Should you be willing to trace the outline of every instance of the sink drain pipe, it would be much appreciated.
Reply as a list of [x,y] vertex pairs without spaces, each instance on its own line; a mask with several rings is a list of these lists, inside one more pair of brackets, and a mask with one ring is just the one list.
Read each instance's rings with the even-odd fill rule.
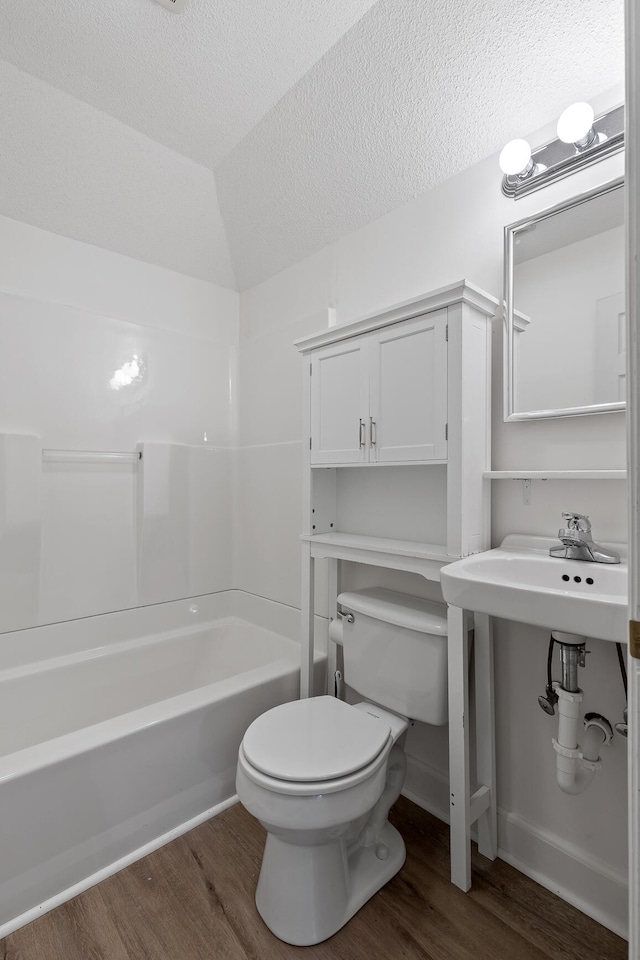
[[584,733],[581,747],[578,742],[579,718],[583,692],[578,686],[577,677],[578,667],[585,665],[586,637],[554,631],[551,637],[559,644],[562,670],[562,680],[553,682],[553,688],[558,698],[559,727],[557,739],[553,738],[553,746],[556,753],[557,783],[566,794],[576,795],[584,791],[590,784],[597,770],[601,768],[600,748],[611,741],[613,734],[611,725],[607,719],[596,713],[587,713],[584,718]]

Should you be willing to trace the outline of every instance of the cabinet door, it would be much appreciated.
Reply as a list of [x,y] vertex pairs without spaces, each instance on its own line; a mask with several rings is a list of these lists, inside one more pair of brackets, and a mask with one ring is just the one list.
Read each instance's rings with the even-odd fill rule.
[[367,434],[369,399],[369,341],[365,338],[355,338],[317,350],[312,356],[311,371],[311,464],[340,464],[360,462],[368,459]]
[[379,462],[426,461],[447,459],[447,349],[446,334],[447,310],[442,310],[390,326],[373,337],[371,345],[371,415],[370,426],[371,458]]

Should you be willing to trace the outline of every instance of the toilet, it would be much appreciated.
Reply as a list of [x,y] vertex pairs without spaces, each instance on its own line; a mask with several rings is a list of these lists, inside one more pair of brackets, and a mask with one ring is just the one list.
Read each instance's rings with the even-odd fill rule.
[[235,789],[244,807],[262,823],[267,836],[256,893],[256,907],[267,926],[282,941],[301,946],[318,943],[333,935],[404,865],[405,847],[400,833],[388,821],[388,813],[401,791],[405,775],[404,734],[412,720],[437,725],[447,723],[447,626],[445,605],[379,588],[342,593],[338,598],[344,616],[338,629],[332,624],[331,636],[343,645],[345,682],[365,701],[352,705],[329,695],[284,703],[259,716],[247,729],[239,751]]

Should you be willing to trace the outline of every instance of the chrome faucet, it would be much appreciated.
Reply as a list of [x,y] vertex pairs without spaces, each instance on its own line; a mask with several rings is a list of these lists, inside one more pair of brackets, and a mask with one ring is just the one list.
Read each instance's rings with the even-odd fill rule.
[[620,557],[617,553],[599,545],[594,542],[591,533],[591,525],[588,516],[574,513],[563,513],[562,517],[566,522],[566,527],[560,529],[557,534],[563,546],[552,547],[549,552],[551,557],[589,561],[601,563],[620,563]]

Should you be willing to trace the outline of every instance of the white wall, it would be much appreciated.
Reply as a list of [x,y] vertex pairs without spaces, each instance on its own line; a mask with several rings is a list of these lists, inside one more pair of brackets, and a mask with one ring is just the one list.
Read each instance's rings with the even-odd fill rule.
[[[34,491],[21,501],[22,520],[14,510],[2,509],[0,560],[11,551],[17,530],[10,525],[27,519],[41,531],[21,560],[22,592],[16,593],[3,565],[1,630],[84,616],[150,602],[232,587],[232,500],[234,421],[231,392],[237,339],[238,295],[233,291],[0,216],[0,433],[37,436],[38,456],[17,465],[13,486]],[[169,458],[156,446],[141,464],[42,464],[38,449],[135,451],[139,443],[187,445],[173,448]],[[144,363],[145,377],[117,391],[110,385],[114,372],[135,355]],[[160,572],[155,561],[159,551],[171,559]]]
[[[497,160],[493,156],[410,203],[241,294],[240,345],[239,509],[237,515],[236,586],[289,605],[299,606],[300,588],[298,531],[301,525],[301,363],[291,344],[295,338],[325,326],[327,306],[336,307],[339,324],[464,277],[501,298],[503,226],[622,174],[622,157],[614,158],[515,203],[501,196]],[[502,854],[620,932],[625,926],[626,824],[626,742],[618,736],[607,752],[604,773],[583,797],[566,798],[555,785],[554,724],[537,706],[537,694],[544,690],[548,636],[543,631],[498,621],[496,635],[500,842]],[[501,324],[494,323],[493,469],[625,467],[624,414],[505,425],[502,421]],[[555,535],[563,508],[591,514],[596,539],[625,540],[626,532],[624,484],[613,482],[534,481],[530,506],[524,506],[520,482],[495,481],[493,492],[493,539],[496,544],[509,532]],[[446,731],[415,727],[407,746],[412,759],[408,787],[425,803],[444,812],[446,808]],[[614,646],[592,641],[589,666],[580,679],[586,692],[585,709],[601,711],[615,723],[624,707]],[[431,596],[439,588],[418,578],[354,566],[347,585],[381,583]]]

